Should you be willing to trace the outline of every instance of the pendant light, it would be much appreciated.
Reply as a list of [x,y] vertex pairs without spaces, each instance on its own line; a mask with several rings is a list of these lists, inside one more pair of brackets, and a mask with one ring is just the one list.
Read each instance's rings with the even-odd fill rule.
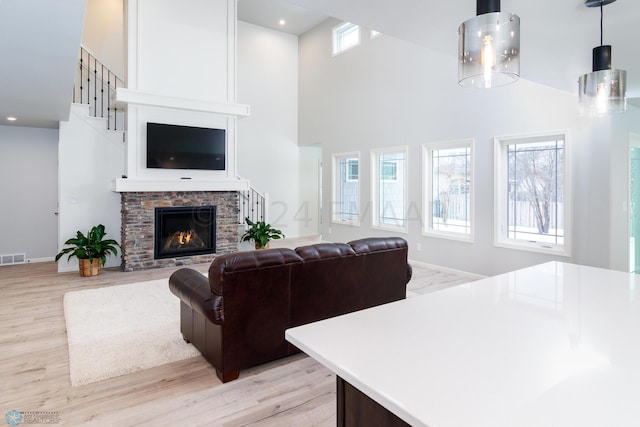
[[611,70],[611,45],[603,45],[603,6],[617,0],[585,0],[586,7],[600,7],[600,46],[594,48],[592,55],[592,72],[579,77],[579,115],[604,116],[613,113],[626,111],[626,70]]
[[500,0],[476,0],[477,15],[461,24],[459,28],[459,85],[463,87],[489,88],[513,83],[519,79],[520,69],[520,18],[514,14],[500,11]]

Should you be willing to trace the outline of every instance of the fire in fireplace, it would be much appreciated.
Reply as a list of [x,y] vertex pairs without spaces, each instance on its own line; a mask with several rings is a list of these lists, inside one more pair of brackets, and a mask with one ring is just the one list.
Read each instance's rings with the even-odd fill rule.
[[215,253],[216,206],[199,206],[197,207],[177,207],[155,208],[155,236],[154,255],[156,259]]

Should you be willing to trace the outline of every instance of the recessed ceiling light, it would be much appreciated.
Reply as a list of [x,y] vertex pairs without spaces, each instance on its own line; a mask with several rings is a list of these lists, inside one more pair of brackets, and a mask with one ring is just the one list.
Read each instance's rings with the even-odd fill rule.
[[282,26],[286,25],[286,21],[284,19],[280,19],[279,24]]
[[6,116],[6,120],[11,121],[16,121],[17,119],[17,118],[12,116],[8,116],[7,118]]

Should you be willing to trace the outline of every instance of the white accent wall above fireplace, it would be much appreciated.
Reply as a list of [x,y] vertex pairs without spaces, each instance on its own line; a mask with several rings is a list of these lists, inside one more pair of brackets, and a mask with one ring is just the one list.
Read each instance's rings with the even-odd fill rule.
[[[128,48],[127,87],[117,91],[117,102],[127,105],[128,132],[127,137],[126,178],[115,177],[113,191],[140,191],[203,190],[207,191],[240,190],[248,188],[248,182],[236,180],[236,130],[238,117],[249,116],[249,106],[236,104],[236,0],[187,0],[179,2],[164,0],[129,0],[128,5]],[[226,169],[222,171],[151,169],[146,166],[146,126],[148,122],[222,129],[226,129]]]

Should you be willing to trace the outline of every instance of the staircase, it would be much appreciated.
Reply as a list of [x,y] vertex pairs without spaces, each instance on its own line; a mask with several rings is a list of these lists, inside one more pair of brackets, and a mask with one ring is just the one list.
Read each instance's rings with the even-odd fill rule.
[[115,100],[116,91],[120,87],[124,87],[124,81],[101,62],[89,51],[84,47],[80,47],[80,57],[73,92],[73,103],[89,105],[90,115],[97,118],[107,118],[107,130],[122,131],[126,131],[126,112],[124,106],[119,107]]

